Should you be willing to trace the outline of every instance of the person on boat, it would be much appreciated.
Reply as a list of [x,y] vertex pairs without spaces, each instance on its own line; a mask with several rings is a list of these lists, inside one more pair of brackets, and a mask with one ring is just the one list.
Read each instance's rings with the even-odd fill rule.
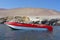
[[46,19],[47,20],[43,20],[42,19],[41,24],[48,24],[48,20]]
[[55,19],[51,19],[49,22],[49,25],[55,25],[55,23],[59,20]]
[[40,21],[33,21],[34,24],[39,24]]

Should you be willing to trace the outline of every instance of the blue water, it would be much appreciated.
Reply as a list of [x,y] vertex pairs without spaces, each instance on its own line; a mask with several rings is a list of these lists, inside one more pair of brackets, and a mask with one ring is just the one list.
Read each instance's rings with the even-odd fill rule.
[[60,26],[53,26],[53,31],[51,32],[46,31],[48,30],[34,30],[36,31],[32,30],[13,30],[4,24],[0,24],[0,40],[60,40]]

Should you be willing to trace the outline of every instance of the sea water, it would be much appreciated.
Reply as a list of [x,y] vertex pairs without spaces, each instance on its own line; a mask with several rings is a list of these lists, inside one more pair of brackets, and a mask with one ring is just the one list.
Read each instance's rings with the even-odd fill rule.
[[43,29],[36,31],[38,30],[33,31],[35,30],[21,30],[23,29],[19,30],[13,30],[4,24],[0,24],[0,40],[60,40],[60,26],[53,26],[53,30],[54,31],[50,32],[46,30],[41,30]]

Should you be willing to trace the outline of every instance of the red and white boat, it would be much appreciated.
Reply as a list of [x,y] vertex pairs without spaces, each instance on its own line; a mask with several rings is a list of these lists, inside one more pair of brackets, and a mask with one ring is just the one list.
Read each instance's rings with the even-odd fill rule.
[[5,24],[14,29],[43,29],[41,28],[46,29],[48,29],[48,31],[52,31],[53,29],[53,27],[48,25],[42,24],[31,24],[23,23],[11,22],[6,22]]

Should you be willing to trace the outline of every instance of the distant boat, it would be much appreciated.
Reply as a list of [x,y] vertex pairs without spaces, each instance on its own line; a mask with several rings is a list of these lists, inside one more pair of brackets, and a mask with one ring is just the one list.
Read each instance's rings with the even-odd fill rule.
[[43,29],[41,28],[46,29],[48,29],[48,31],[52,31],[53,29],[53,27],[48,25],[42,24],[31,24],[23,23],[11,22],[6,22],[5,24],[14,29]]

